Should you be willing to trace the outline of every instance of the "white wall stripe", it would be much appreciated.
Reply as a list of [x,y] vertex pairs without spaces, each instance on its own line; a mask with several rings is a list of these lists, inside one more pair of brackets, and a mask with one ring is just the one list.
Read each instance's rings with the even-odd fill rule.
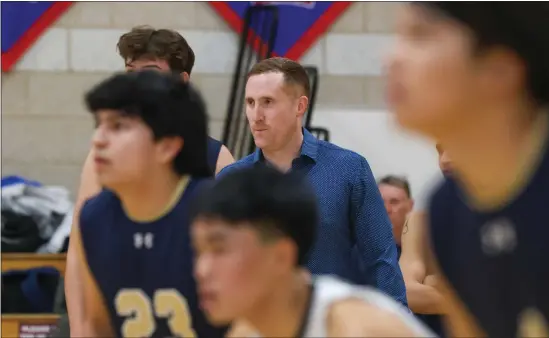
[[[61,71],[65,70],[89,72],[105,72],[121,70],[123,65],[114,48],[120,35],[126,31],[121,29],[76,29],[54,28],[47,31],[39,40],[25,55],[15,68],[19,70],[44,71]],[[367,76],[376,76],[381,74],[382,68],[382,58],[387,47],[391,40],[391,35],[375,34],[343,34],[329,33],[310,49],[306,55],[301,60],[303,64],[318,66],[321,73],[326,75]],[[234,70],[238,48],[238,38],[236,34],[229,32],[190,30],[179,31],[189,42],[196,54],[195,73],[210,74],[231,74]]]
[[21,70],[48,71],[63,71],[68,69],[68,58],[69,54],[68,49],[68,41],[67,30],[58,28],[52,28],[47,31],[27,52],[18,63],[16,69]]
[[335,75],[363,75],[378,76],[382,74],[383,60],[385,54],[391,42],[391,36],[383,34],[328,34],[326,40],[326,57],[327,73]]

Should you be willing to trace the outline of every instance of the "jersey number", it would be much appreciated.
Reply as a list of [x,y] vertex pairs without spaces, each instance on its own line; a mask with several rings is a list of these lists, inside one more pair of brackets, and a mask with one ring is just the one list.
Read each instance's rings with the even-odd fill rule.
[[152,300],[140,289],[123,289],[118,292],[115,299],[115,305],[118,315],[126,318],[121,329],[123,337],[149,337],[154,334],[156,327],[156,322],[155,317],[159,317],[168,318],[168,324],[171,331],[174,336],[190,338],[197,337],[192,328],[192,321],[189,311],[186,299],[175,289],[160,289],[155,292]]

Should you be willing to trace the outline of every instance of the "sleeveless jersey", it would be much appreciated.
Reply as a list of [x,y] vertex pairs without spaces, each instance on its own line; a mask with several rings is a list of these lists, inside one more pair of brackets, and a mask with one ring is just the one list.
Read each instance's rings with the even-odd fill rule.
[[331,305],[335,302],[350,298],[357,298],[398,316],[417,336],[424,337],[432,337],[437,336],[427,328],[409,312],[409,310],[388,296],[372,288],[362,286],[352,285],[342,281],[335,277],[329,276],[319,276],[314,278],[313,283],[313,294],[310,307],[303,330],[303,337],[311,338],[318,337],[327,337],[327,323],[326,319]]
[[519,335],[542,337],[548,337],[549,307],[549,142],[546,142],[543,156],[529,182],[522,191],[514,200],[498,210],[487,212],[480,212],[469,207],[456,182],[449,177],[432,197],[430,209],[431,238],[435,254],[442,271],[459,297],[489,337],[507,337]]
[[216,338],[224,336],[225,329],[211,327],[198,306],[196,286],[193,276],[193,254],[190,242],[188,206],[191,199],[203,180],[190,180],[186,188],[172,210],[157,220],[146,223],[134,222],[127,217],[117,196],[108,190],[103,190],[100,194],[86,202],[81,211],[80,225],[83,247],[90,270],[101,292],[110,317],[116,336],[147,337],[193,337]]
[[215,173],[217,164],[217,162],[221,148],[223,144],[219,141],[215,139],[208,136],[207,149],[207,159],[211,170]]

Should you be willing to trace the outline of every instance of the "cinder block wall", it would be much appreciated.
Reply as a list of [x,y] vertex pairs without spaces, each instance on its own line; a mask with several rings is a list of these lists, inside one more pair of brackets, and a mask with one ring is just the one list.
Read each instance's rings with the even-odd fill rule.
[[[188,39],[196,54],[197,60],[192,79],[202,90],[209,105],[213,121],[211,128],[213,136],[220,136],[230,88],[230,81],[236,58],[238,37],[205,2],[78,2],[30,49],[12,73],[2,75],[2,175],[19,174],[50,184],[64,185],[74,192],[77,188],[81,164],[87,152],[92,129],[92,120],[82,107],[82,94],[95,83],[109,74],[123,68],[123,63],[116,53],[115,46],[118,37],[133,26],[143,24],[177,29]],[[397,3],[379,2],[357,2],[336,22],[330,30],[301,60],[305,64],[318,65],[321,75],[318,102],[318,108],[356,107],[360,109],[383,108],[381,72],[381,60],[384,46],[389,42]]]

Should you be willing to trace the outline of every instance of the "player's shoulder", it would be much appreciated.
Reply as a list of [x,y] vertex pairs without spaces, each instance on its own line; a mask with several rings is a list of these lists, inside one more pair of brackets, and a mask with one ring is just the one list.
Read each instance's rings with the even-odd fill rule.
[[[340,289],[341,297],[338,297],[330,306],[328,310],[327,317],[328,326],[332,328],[332,333],[340,335],[354,335],[358,336],[366,334],[370,336],[406,336],[425,335],[429,336],[431,332],[416,319],[414,317],[409,310],[395,300],[376,289],[369,287],[351,285],[336,278],[322,278],[325,288],[335,288]],[[385,323],[391,323],[389,326]]]
[[[397,309],[403,309],[407,312],[409,312],[402,304],[376,289],[367,286],[353,285],[334,276],[323,276],[315,278],[315,285],[319,288],[319,292],[334,298],[334,304],[346,304],[347,300],[356,299],[360,300],[361,303],[378,306],[382,308]],[[357,305],[349,305],[351,308]],[[344,308],[348,306],[343,305]]]
[[213,148],[221,148],[223,146],[222,142],[216,139],[209,136],[208,137],[207,141],[208,147]]
[[332,305],[327,315],[326,320],[329,336],[386,336],[405,337],[420,336],[418,330],[413,328],[396,313],[379,307],[374,304],[369,303],[357,298],[348,298],[337,302]]
[[432,192],[428,198],[428,211],[437,210],[446,207],[454,202],[459,199],[459,191],[456,183],[454,179],[447,177],[445,177],[436,184],[432,190]]
[[195,177],[191,177],[184,191],[179,198],[177,205],[185,205],[189,200],[192,201],[195,197],[199,195],[206,189],[207,189],[214,183],[215,179],[214,177],[203,177],[197,178]]
[[222,142],[218,140],[217,139],[210,136],[208,136],[207,139],[208,142],[211,143],[218,144],[222,144]]
[[82,207],[81,212],[81,217],[89,217],[98,212],[104,211],[120,203],[118,197],[111,191],[107,189],[102,189],[101,192],[85,201]]
[[85,201],[81,209],[80,214],[80,227],[84,228],[88,226],[92,226],[92,224],[97,222],[99,219],[112,212],[113,208],[119,207],[120,202],[117,196],[111,191],[107,189],[103,189],[100,193],[92,197]]

